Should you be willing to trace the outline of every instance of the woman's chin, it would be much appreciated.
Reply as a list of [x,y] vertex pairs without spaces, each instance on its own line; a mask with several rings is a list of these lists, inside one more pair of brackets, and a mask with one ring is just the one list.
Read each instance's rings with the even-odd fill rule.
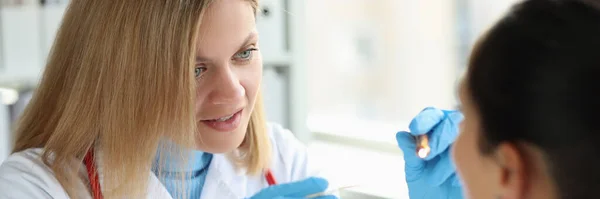
[[243,142],[246,132],[244,131],[242,132],[237,132],[225,133],[228,135],[224,135],[224,133],[219,132],[211,133],[211,135],[207,135],[208,132],[199,135],[196,139],[196,150],[200,150],[209,153],[218,154],[231,152],[238,148]]

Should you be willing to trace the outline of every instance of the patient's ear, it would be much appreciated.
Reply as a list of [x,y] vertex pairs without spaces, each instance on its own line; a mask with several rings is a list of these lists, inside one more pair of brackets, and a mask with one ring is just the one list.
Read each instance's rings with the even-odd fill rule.
[[520,152],[519,148],[516,144],[510,143],[501,143],[497,148],[495,155],[499,165],[500,169],[498,180],[499,195],[502,198],[520,198],[525,195],[525,190],[526,192],[528,178],[527,171],[527,165],[525,156]]

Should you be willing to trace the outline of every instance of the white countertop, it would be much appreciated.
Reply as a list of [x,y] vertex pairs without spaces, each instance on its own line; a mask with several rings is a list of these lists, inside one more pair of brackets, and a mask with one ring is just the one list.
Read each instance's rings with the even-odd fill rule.
[[314,158],[320,167],[324,168],[326,174],[330,179],[330,184],[335,187],[351,185],[359,185],[358,187],[347,189],[347,191],[351,193],[365,194],[359,198],[364,198],[364,195],[372,196],[372,198],[404,198],[408,199],[408,191],[404,174],[404,163],[402,153],[399,149],[397,154],[393,153],[381,152],[338,144],[320,141],[312,141],[308,146],[310,155]]

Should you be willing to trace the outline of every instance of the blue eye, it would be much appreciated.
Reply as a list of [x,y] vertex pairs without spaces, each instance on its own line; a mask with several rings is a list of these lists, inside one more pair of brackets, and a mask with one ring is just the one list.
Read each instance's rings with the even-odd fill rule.
[[195,76],[196,78],[200,77],[201,74],[206,71],[206,67],[199,67],[195,68]]
[[248,49],[244,51],[237,53],[235,56],[236,59],[247,60],[251,59],[253,54],[253,51],[259,50],[255,48],[250,48],[252,49]]

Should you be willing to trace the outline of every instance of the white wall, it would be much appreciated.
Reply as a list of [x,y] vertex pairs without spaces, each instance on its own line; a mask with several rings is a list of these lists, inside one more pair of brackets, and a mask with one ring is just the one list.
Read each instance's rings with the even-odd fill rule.
[[35,4],[20,6],[5,6],[0,9],[0,23],[1,21],[0,35],[2,39],[0,42],[0,52],[2,52],[2,59],[0,59],[0,83],[19,81],[36,82],[39,77],[45,64],[45,60],[53,42],[55,35],[67,5],[65,4],[57,4],[41,7]]
[[471,38],[473,42],[501,17],[507,12],[510,7],[516,3],[520,2],[522,0],[468,0],[470,18],[472,30],[471,35],[475,36]]
[[422,1],[401,0],[394,1],[393,8],[398,10],[394,16],[396,25],[404,28],[398,29],[398,34],[404,35],[398,38],[396,45],[408,46],[402,49],[401,54],[395,56],[394,65],[401,66],[395,74],[395,85],[400,86],[396,101],[402,101],[403,106],[397,108],[403,112],[405,121],[409,121],[426,106],[434,106],[442,108],[453,108],[456,102],[454,96],[456,85],[456,72],[458,68],[457,51],[457,37],[455,29],[455,16],[454,1]]
[[[6,159],[10,152],[10,137],[11,137],[9,133],[9,124],[8,122],[9,118],[7,106],[3,104],[0,99],[0,102],[0,163]],[[2,93],[0,93],[0,98],[1,100],[2,98]]]

